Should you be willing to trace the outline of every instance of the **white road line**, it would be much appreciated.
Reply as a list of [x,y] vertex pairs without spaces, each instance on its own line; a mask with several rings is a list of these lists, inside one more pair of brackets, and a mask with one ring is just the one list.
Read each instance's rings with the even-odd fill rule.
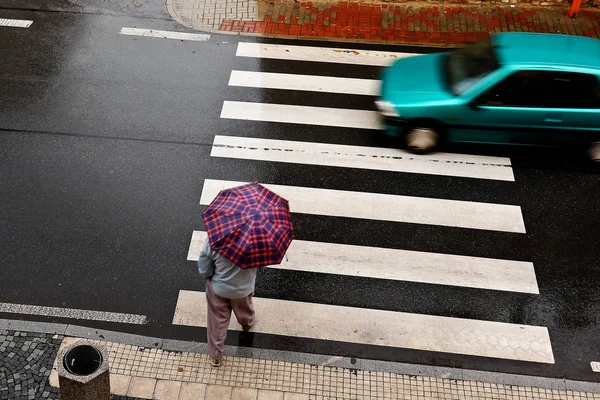
[[194,41],[207,41],[211,38],[209,34],[203,34],[169,31],[149,29],[145,29],[125,27],[121,29],[120,34],[127,35],[160,38]]
[[[504,291],[539,294],[533,263],[527,262],[402,250],[340,244],[306,241],[295,239],[290,246],[282,263],[268,268],[314,272],[339,275],[446,285]],[[201,248],[207,236],[205,231],[193,231],[188,254],[188,261],[198,261]]]
[[379,96],[380,80],[348,78],[308,75],[276,73],[245,71],[233,70],[230,75],[229,86],[234,86],[260,88],[291,90],[321,92],[360,95]]
[[593,372],[600,372],[600,362],[592,361],[590,364],[591,367]]
[[9,19],[0,18],[0,26],[9,27],[14,27],[27,28],[31,26],[33,22],[33,21],[29,20]]
[[[522,325],[485,321],[340,306],[299,302],[255,297],[254,304],[257,316],[254,332],[279,335],[371,345],[459,354],[553,364],[554,360],[549,334],[546,327]],[[206,298],[203,292],[184,291],[180,290],[179,296],[172,324],[189,326],[206,327]],[[233,317],[229,329],[242,330]]]
[[[526,233],[520,206],[407,196],[290,186],[262,184],[289,201],[291,211],[296,213],[401,222],[509,232]],[[216,197],[220,190],[248,183],[244,182],[205,179],[200,204],[207,205]]]
[[398,59],[420,55],[417,53],[409,53],[376,51],[352,49],[286,45],[263,44],[259,43],[239,42],[237,49],[236,56],[288,60],[322,62],[377,66],[386,66]]
[[404,150],[307,142],[248,138],[216,135],[214,139],[211,156],[229,158],[341,167],[450,176],[507,181],[515,181],[509,158],[470,155],[466,154],[436,153],[425,155],[412,154]]
[[28,305],[7,303],[0,303],[0,313],[7,313],[46,316],[75,319],[102,321],[132,324],[143,324],[147,323],[147,317],[142,315],[129,314],[76,309]]
[[379,113],[374,111],[344,109],[317,107],[301,106],[277,104],[230,101],[224,101],[221,114],[221,118],[285,123],[291,123],[309,125],[315,125],[378,130],[382,129],[381,121]]
[[198,261],[202,247],[207,235],[205,231],[193,231],[188,252],[187,259],[189,261]]

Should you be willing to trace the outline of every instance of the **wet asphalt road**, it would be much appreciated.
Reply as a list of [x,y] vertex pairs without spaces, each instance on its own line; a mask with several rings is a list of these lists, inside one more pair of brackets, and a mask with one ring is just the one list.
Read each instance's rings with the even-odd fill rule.
[[[391,349],[254,334],[253,346],[596,381],[600,380],[590,369],[590,361],[600,360],[600,310],[598,306],[600,267],[600,192],[599,169],[582,161],[579,154],[565,154],[552,151],[493,148],[455,148],[461,152],[511,156],[516,182],[498,182],[473,179],[211,158],[210,149],[215,134],[373,146],[381,144],[374,132],[219,119],[223,100],[254,101],[373,110],[371,98],[227,87],[230,70],[235,69],[377,79],[377,68],[235,58],[237,37],[215,35],[206,43],[118,36],[121,27],[182,30],[157,9],[143,16],[116,12],[64,13],[59,7],[51,12],[1,9],[1,18],[33,19],[30,29],[0,29],[0,292],[0,302],[41,305],[148,315],[151,323],[144,327],[72,320],[78,324],[149,335],[190,340],[205,340],[205,330],[171,325],[179,290],[204,290],[193,263],[186,260],[192,230],[203,229],[198,203],[204,179],[253,180],[267,183],[521,205],[527,229],[526,235],[431,226],[303,215],[294,215],[295,232],[298,239],[533,261],[541,294],[535,295],[289,271],[269,270],[259,277],[256,296],[542,326],[549,328],[556,364],[547,365],[418,351]],[[231,334],[227,343],[238,344],[238,334]],[[22,318],[16,315],[0,314],[1,318]],[[50,320],[42,317],[21,316],[25,319]]]

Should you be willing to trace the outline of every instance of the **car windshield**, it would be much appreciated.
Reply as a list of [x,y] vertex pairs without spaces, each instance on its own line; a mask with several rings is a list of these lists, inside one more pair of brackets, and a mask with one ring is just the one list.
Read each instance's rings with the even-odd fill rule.
[[499,64],[493,50],[490,38],[469,45],[463,48],[451,52],[446,59],[446,68],[448,83],[451,90],[457,96],[463,93],[469,88],[481,79],[498,68]]

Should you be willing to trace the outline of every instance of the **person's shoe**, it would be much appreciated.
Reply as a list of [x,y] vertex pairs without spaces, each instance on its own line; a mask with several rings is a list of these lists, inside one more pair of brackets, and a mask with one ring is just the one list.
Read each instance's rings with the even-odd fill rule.
[[252,326],[247,325],[243,325],[242,328],[244,332],[249,332],[252,328]]
[[213,358],[211,355],[210,359],[211,365],[214,367],[220,367],[222,363],[222,358]]

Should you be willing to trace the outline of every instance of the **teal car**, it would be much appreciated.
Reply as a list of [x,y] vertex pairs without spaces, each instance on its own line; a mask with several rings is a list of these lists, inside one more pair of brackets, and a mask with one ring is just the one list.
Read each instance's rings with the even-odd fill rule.
[[418,152],[428,152],[442,143],[478,143],[563,146],[568,145],[585,145],[591,158],[600,162],[600,40],[566,35],[526,33],[501,33],[451,52],[422,55],[399,59],[383,71],[380,96],[376,103],[388,134],[400,137],[408,148]]

